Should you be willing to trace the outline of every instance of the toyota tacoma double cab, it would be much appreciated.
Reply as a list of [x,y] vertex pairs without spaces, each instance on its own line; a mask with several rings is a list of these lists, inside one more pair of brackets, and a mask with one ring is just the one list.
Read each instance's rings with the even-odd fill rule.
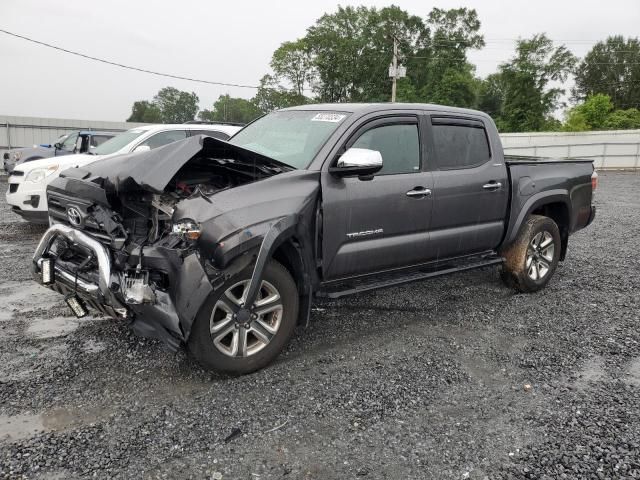
[[592,200],[597,178],[591,160],[558,160],[505,156],[494,122],[484,112],[424,104],[327,104],[296,107],[273,112],[251,123],[227,141],[199,135],[139,154],[119,156],[62,172],[47,188],[49,227],[36,249],[32,265],[35,280],[61,293],[77,317],[86,315],[89,308],[128,321],[138,334],[163,340],[172,350],[184,346],[206,368],[241,375],[272,363],[291,337],[297,324],[307,324],[312,304],[319,298],[333,298],[487,266],[499,266],[507,284],[522,292],[537,292],[547,284],[567,252],[569,236],[594,220]]

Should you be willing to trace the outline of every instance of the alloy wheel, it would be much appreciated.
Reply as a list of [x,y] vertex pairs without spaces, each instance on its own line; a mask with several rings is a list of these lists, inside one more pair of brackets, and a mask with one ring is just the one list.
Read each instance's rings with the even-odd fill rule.
[[536,234],[531,241],[527,250],[526,265],[528,277],[537,282],[543,278],[550,272],[555,252],[555,244],[551,233],[547,231],[543,231]]
[[245,307],[245,299],[248,292],[250,280],[246,279],[233,285],[224,292],[214,306],[210,319],[210,333],[214,346],[222,353],[231,357],[247,357],[255,354],[267,346],[276,334],[281,324],[283,313],[283,306],[281,297],[277,289],[270,283],[263,280],[256,301],[251,307]]

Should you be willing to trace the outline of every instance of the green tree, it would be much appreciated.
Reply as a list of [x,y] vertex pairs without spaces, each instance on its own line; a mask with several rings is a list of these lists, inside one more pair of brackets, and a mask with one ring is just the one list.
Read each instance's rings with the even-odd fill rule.
[[395,6],[380,8],[355,7],[339,7],[336,13],[323,15],[308,31],[304,39],[312,59],[317,78],[314,89],[320,101],[334,102],[355,101],[385,101],[389,99],[390,91],[390,80],[388,76],[388,67],[392,57],[393,47],[393,36],[397,38],[399,45],[399,53],[402,58],[415,55],[416,47],[426,42],[424,22],[419,17],[411,15]]
[[194,119],[198,109],[198,100],[197,94],[181,91],[172,87],[164,87],[156,94],[151,102],[144,100],[134,102],[131,116],[126,120],[132,122],[157,123],[183,123]]
[[631,109],[622,110],[622,109],[613,111],[608,117],[605,123],[605,129],[611,130],[640,129],[640,110],[636,108],[629,108]]
[[552,117],[552,113],[560,106],[560,99],[564,92],[562,88],[549,86],[551,82],[565,82],[578,60],[565,46],[554,47],[553,42],[542,33],[531,38],[517,41],[515,58],[499,67],[500,83],[503,89],[503,101],[498,119],[502,129],[513,132],[540,131],[558,124]]
[[579,109],[574,108],[567,113],[565,122],[562,126],[561,130],[569,132],[576,132],[587,131],[591,130],[590,126],[587,121],[583,113]]
[[396,95],[396,100],[399,102],[413,103],[422,101],[421,100],[418,93],[410,77],[405,77],[397,80]]
[[563,129],[569,131],[577,131],[605,129],[605,125],[610,114],[614,108],[613,103],[608,95],[598,94],[588,98],[584,103],[575,107],[568,112],[566,121]]
[[195,93],[184,92],[172,87],[165,87],[159,91],[157,95],[154,97],[153,102],[159,109],[162,115],[163,123],[183,123],[194,119],[198,109],[199,98]]
[[162,123],[162,114],[159,108],[154,104],[148,101],[143,100],[134,102],[131,115],[126,121],[129,122],[154,123]]
[[575,86],[573,93],[575,99],[582,100],[599,93],[608,95],[616,109],[622,109],[631,107],[640,108],[640,41],[636,38],[625,39],[621,36],[612,36],[594,46],[580,63],[576,71]]
[[614,105],[611,99],[608,95],[598,94],[590,97],[584,102],[576,106],[567,112],[566,120],[562,127],[563,131],[576,131],[626,129],[631,129],[640,128],[640,110],[633,108],[624,110],[622,109],[615,110]]
[[314,76],[313,62],[309,48],[305,39],[300,39],[294,42],[284,42],[273,54],[270,66],[278,78],[283,78],[290,82],[294,91],[299,97],[303,96],[306,85],[311,83]]
[[[304,37],[294,42],[284,42],[273,54],[271,65],[276,81],[286,80],[301,101],[306,86],[310,86],[321,102],[358,102],[389,101],[391,91],[391,81],[387,70],[392,60],[394,40],[398,43],[398,62],[407,68],[407,77],[397,80],[397,100],[408,102],[428,101],[450,105],[472,107],[477,103],[479,81],[474,76],[474,67],[467,60],[468,50],[484,46],[483,36],[479,33],[480,23],[475,10],[463,8],[449,10],[434,8],[425,20],[394,5],[380,9],[361,6],[357,7],[339,7],[336,12],[324,15],[311,26]],[[258,92],[258,104],[269,110],[268,103],[281,104],[290,101],[282,88]]]
[[255,96],[253,97],[252,101],[261,112],[269,112],[278,109],[310,103],[310,99],[292,90],[288,90],[278,83],[274,76],[266,75],[260,80],[260,85]]
[[441,76],[428,87],[423,88],[423,99],[431,103],[461,107],[475,107],[477,103],[477,82],[470,70],[463,68],[452,67],[444,69]]
[[477,104],[478,109],[487,113],[497,119],[501,118],[505,95],[504,91],[505,87],[502,81],[502,76],[498,73],[489,75],[485,80],[479,80],[477,90],[478,99]]
[[198,117],[203,121],[221,122],[248,123],[262,115],[263,113],[253,101],[241,98],[231,97],[228,94],[224,95],[220,95],[218,99],[214,102],[212,110],[204,110],[199,113]]
[[435,8],[429,14],[426,25],[430,35],[427,45],[418,52],[418,56],[427,58],[427,62],[424,66],[411,69],[415,85],[420,85],[421,98],[424,101],[462,107],[475,107],[477,103],[478,83],[474,76],[474,67],[467,61],[467,54],[470,49],[479,49],[485,45],[483,37],[479,32],[481,25],[476,11],[472,9],[462,8],[447,10]]

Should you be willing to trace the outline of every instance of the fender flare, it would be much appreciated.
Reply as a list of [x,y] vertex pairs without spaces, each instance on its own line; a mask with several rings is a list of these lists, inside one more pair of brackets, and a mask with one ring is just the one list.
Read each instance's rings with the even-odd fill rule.
[[[263,277],[264,269],[276,250],[281,244],[295,236],[296,228],[299,224],[300,214],[292,214],[281,218],[272,223],[263,238],[256,258],[246,298],[246,304],[251,305],[255,302]],[[302,284],[297,286],[301,297],[300,312],[299,310],[298,323],[308,326],[311,311],[313,294],[313,286],[308,274],[309,266],[304,254],[298,245],[294,245],[295,250],[303,267]]]
[[[220,270],[221,274],[217,281],[205,274],[210,289],[199,288],[195,285],[190,285],[188,290],[192,292],[203,292],[194,303],[199,306],[194,309],[197,313],[203,306],[208,295],[222,284],[230,276],[237,273],[253,263],[254,264],[246,299],[246,304],[251,305],[255,302],[267,263],[281,244],[295,237],[296,228],[299,222],[299,214],[293,214],[278,218],[259,226],[253,226],[254,232],[257,228],[265,232],[260,243],[255,241],[261,237],[254,235],[244,241],[234,234],[234,240],[239,240],[239,243],[233,242],[231,250],[233,256],[219,256],[217,260],[224,261],[224,267]],[[312,284],[308,275],[302,274],[302,285],[298,285],[301,299],[298,323],[308,324],[312,302]],[[189,337],[192,322],[195,317],[195,312],[188,321],[182,322],[185,339]],[[305,256],[298,245],[293,245],[303,267],[307,271],[308,265]],[[186,293],[180,297],[189,297]]]
[[284,239],[291,237],[294,230],[298,222],[298,215],[294,214],[281,218],[271,225],[263,239],[254,265],[254,268],[246,297],[246,304],[251,305],[255,302],[262,280],[264,269],[268,261],[272,256],[277,247],[281,244]]
[[515,240],[522,226],[526,220],[535,209],[550,203],[562,203],[567,207],[569,214],[569,219],[571,219],[571,203],[568,191],[560,189],[552,190],[540,192],[532,196],[525,202],[518,215],[508,229],[502,246],[508,246]]

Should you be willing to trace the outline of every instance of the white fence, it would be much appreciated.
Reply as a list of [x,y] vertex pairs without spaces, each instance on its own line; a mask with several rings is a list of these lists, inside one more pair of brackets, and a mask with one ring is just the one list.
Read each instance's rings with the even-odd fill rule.
[[506,153],[515,155],[540,156],[559,158],[584,158],[593,160],[597,169],[640,169],[640,130],[622,130],[616,131],[579,132],[572,133],[556,132],[522,133],[509,133],[501,134],[501,139]]
[[[505,152],[513,155],[540,156],[562,158],[569,157],[593,159],[598,169],[640,169],[640,130],[624,130],[618,131],[580,132],[573,133],[555,132],[523,133],[507,133],[501,134]],[[3,150],[37,144],[50,144],[61,135],[75,130],[122,131],[142,125],[138,123],[94,121],[28,117],[0,116],[0,157]]]

